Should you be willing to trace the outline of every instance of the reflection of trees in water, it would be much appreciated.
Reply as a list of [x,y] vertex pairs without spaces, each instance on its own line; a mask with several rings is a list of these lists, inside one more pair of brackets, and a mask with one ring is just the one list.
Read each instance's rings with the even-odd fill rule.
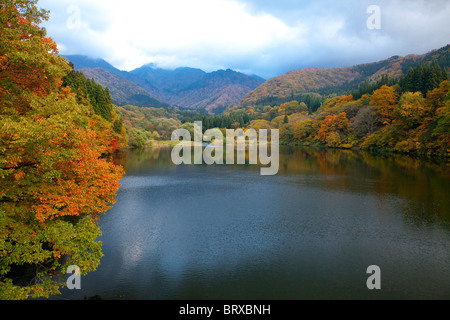
[[415,223],[419,221],[426,221],[430,222],[443,221],[450,224],[450,198],[448,194],[450,183],[450,168],[444,164],[440,164],[424,161],[410,157],[401,155],[384,156],[363,152],[347,150],[319,149],[309,148],[292,148],[280,156],[280,174],[298,174],[326,176],[326,178],[314,180],[319,186],[330,190],[354,192],[362,194],[376,194],[382,202],[397,198],[403,200],[403,212],[408,221]]
[[171,160],[171,149],[167,147],[153,147],[155,148],[136,149],[128,150],[120,152],[115,155],[115,161],[124,167],[127,173],[130,173],[136,170],[142,170],[148,168],[166,168],[173,167],[174,165]]
[[[450,222],[450,197],[447,196],[450,178],[450,171],[448,166],[425,161],[402,155],[383,156],[361,151],[304,147],[281,147],[280,152],[280,165],[279,176],[290,175],[299,177],[303,175],[309,186],[323,188],[327,190],[360,194],[376,194],[382,202],[396,197],[404,200],[404,215],[413,222],[416,217],[421,217],[420,221],[433,221],[437,219]],[[166,148],[133,149],[126,152],[118,153],[115,160],[123,166],[130,175],[138,171],[176,168],[171,159],[171,148]],[[245,165],[237,165],[225,166],[229,169],[253,171],[257,174],[260,170],[260,166],[248,165],[248,150]]]

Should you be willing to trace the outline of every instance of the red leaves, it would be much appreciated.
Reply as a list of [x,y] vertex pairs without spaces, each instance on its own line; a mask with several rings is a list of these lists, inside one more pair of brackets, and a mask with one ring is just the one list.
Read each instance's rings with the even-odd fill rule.
[[[58,49],[56,43],[50,38],[45,36],[45,31],[36,25],[44,17],[44,13],[34,13],[20,14],[14,2],[5,4],[0,11],[1,15],[7,17],[8,24],[0,25],[0,32],[1,36],[0,41],[1,54],[0,59],[0,99],[4,100],[20,114],[29,111],[30,105],[30,101],[26,95],[30,93],[43,97],[56,90],[61,84],[61,77],[70,70],[64,59],[56,56]],[[3,89],[8,87],[8,91]]]
[[110,144],[112,150],[116,151],[119,150],[119,140],[118,138],[114,138],[111,142],[111,146]]
[[77,128],[73,133],[76,139],[68,146],[74,151],[73,156],[68,159],[54,162],[52,166],[60,172],[60,177],[53,183],[48,183],[42,191],[38,204],[33,207],[36,213],[36,219],[42,223],[49,219],[51,220],[63,216],[76,216],[92,214],[100,214],[106,212],[109,208],[109,204],[114,202],[115,194],[119,186],[118,182],[123,174],[122,170],[104,159],[100,159],[104,147],[96,144],[98,143],[97,137],[98,133],[94,131]]
[[[78,103],[70,88],[61,88],[61,79],[70,69],[64,58],[57,57],[57,46],[53,40],[45,36],[45,32],[36,25],[46,14],[35,7],[35,0],[18,1],[14,0],[0,6],[0,19],[10,23],[0,23],[0,104],[0,233],[2,237],[0,244],[0,286],[6,282],[17,289],[12,283],[8,273],[12,265],[36,265],[36,283],[24,288],[20,298],[25,298],[31,291],[35,297],[42,297],[57,291],[60,284],[47,277],[60,266],[58,259],[67,254],[89,270],[95,269],[101,256],[101,245],[95,241],[100,232],[94,220],[98,215],[107,211],[114,200],[123,172],[121,168],[104,159],[104,154],[118,147],[118,141],[112,133],[112,124],[91,114],[92,108]],[[27,7],[22,16],[15,6]],[[79,217],[79,219],[61,219],[64,217]]]

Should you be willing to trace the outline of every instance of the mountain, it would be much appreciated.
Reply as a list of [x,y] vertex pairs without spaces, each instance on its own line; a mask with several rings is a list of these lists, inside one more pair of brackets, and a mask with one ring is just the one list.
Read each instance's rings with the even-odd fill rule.
[[183,103],[189,105],[194,108],[205,109],[210,112],[219,113],[231,105],[238,105],[245,95],[260,85],[262,81],[231,70],[221,70],[207,74],[204,78],[188,87],[178,92],[172,100],[174,104],[178,105]]
[[64,57],[73,64],[75,70],[80,71],[89,79],[93,79],[104,87],[109,87],[113,102],[119,106],[127,104],[144,107],[154,107],[158,108],[167,105],[158,98],[151,94],[134,82],[129,80],[132,76],[128,72],[119,70],[104,60],[80,55],[69,55]]
[[91,58],[86,56],[80,55],[65,55],[65,59],[73,63],[75,70],[88,69],[95,69],[100,68],[108,71],[113,74],[117,76],[123,76],[127,73],[125,71],[121,71],[102,59],[96,58]]
[[219,113],[231,105],[238,105],[246,94],[255,89],[265,81],[257,76],[250,76],[231,70],[221,70],[209,73],[199,69],[185,67],[172,70],[157,68],[153,65],[146,65],[129,72],[121,71],[102,59],[95,59],[78,55],[66,56],[66,59],[73,63],[76,70],[80,70],[89,78],[93,78],[104,87],[108,86],[114,101],[118,104],[134,104],[140,106],[149,106],[153,107],[157,104],[167,104],[184,108],[203,109],[213,113]]
[[136,83],[155,95],[159,96],[162,99],[172,104],[171,100],[173,100],[175,95],[184,89],[199,81],[205,77],[206,73],[200,69],[188,68],[178,68],[174,70],[169,70],[157,68],[150,64],[151,65],[146,65],[134,70],[129,73]]
[[431,63],[435,60],[442,67],[449,71],[450,65],[450,44],[445,47],[422,55],[409,55],[405,57],[395,56],[382,61],[342,68],[331,68],[327,69],[313,68],[292,71],[284,75],[270,79],[254,90],[248,93],[241,101],[241,106],[258,105],[266,105],[276,103],[281,103],[293,100],[297,97],[309,93],[316,93],[325,95],[334,93],[339,94],[343,94],[352,89],[357,89],[360,84],[366,81],[370,82],[374,82],[386,75],[392,78],[398,78],[406,74],[411,67],[414,67],[422,63]]
[[173,70],[167,70],[155,68],[151,65],[147,65],[130,72],[131,75],[135,76],[134,81],[149,92],[165,101],[171,105],[187,108],[204,109],[212,113],[219,113],[230,105],[237,105],[247,93],[258,87],[264,81],[257,77],[250,76],[231,70],[223,70],[207,73],[199,69],[187,68],[180,68]]
[[120,106],[129,104],[132,105],[144,107],[154,107],[158,108],[168,105],[163,102],[133,82],[119,77],[104,69],[100,68],[84,68],[79,70],[89,79],[93,79],[104,87],[109,87],[112,99],[115,104]]

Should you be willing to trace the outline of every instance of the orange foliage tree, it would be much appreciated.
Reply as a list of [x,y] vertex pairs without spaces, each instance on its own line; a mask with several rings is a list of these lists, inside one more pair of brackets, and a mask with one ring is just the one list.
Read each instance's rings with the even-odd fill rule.
[[349,124],[349,120],[348,120],[345,112],[335,115],[330,115],[325,118],[322,122],[321,127],[318,133],[319,140],[331,146],[335,147],[339,145],[341,141],[341,137],[348,129]]
[[[58,53],[56,45],[37,24],[48,18],[47,12],[37,8],[35,0],[7,0],[0,3],[0,209],[0,299],[24,299],[28,297],[47,297],[52,294],[57,294],[64,283],[63,274],[69,265],[78,265],[83,275],[96,269],[102,256],[101,244],[95,240],[101,234],[97,224],[98,215],[107,211],[114,200],[123,170],[105,159],[104,155],[110,150],[110,130],[100,130],[92,106],[79,104],[69,88],[61,88],[61,79],[70,69],[67,63]],[[13,274],[24,270],[34,270],[26,282],[15,281]]]
[[392,113],[396,105],[398,99],[395,88],[388,86],[384,85],[379,89],[374,92],[371,98],[370,103],[375,106],[378,112],[382,118],[382,123],[387,124],[392,121],[393,117]]

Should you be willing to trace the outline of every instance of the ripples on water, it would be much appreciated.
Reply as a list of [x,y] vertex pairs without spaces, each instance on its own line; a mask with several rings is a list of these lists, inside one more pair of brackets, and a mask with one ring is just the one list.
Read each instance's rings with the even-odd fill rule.
[[[65,291],[63,297],[74,299],[97,296],[107,299],[413,299],[450,299],[450,222],[449,176],[445,169],[405,157],[385,158],[348,151],[317,151],[310,149],[282,148],[279,175],[271,177],[260,176],[259,168],[251,166],[173,166],[170,159],[170,149],[131,151],[120,159],[127,171],[115,205],[100,221],[104,257],[98,270],[82,279],[83,291]],[[371,265],[379,265],[382,272],[382,291],[368,291],[366,268]]]

